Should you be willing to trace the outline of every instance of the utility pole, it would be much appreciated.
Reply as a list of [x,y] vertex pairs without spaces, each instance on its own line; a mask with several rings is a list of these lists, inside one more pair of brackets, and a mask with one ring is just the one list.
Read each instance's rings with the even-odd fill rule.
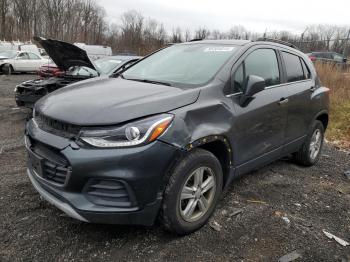
[[347,46],[350,35],[350,28],[348,31],[347,38],[343,41],[345,41],[343,49],[343,58],[347,58]]
[[303,51],[305,51],[303,49],[304,45],[303,40],[304,42],[304,36],[306,32],[308,29],[308,27],[306,27],[306,28],[301,35],[301,39],[299,44],[299,48]]

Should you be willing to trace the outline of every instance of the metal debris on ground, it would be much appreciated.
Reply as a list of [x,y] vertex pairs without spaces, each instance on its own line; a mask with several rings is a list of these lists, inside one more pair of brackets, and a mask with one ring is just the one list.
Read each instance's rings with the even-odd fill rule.
[[338,243],[343,246],[347,246],[350,245],[350,243],[330,233],[324,230],[323,231],[323,232],[328,238],[333,239]]
[[293,261],[297,259],[302,257],[302,255],[296,250],[294,250],[294,251],[283,256],[279,258],[278,262],[288,262]]
[[284,216],[281,218],[288,224],[290,224],[290,219],[288,217]]
[[235,216],[243,212],[243,209],[239,208],[234,208],[230,214],[229,216],[231,216],[229,217]]
[[216,231],[220,231],[222,227],[220,224],[215,221],[213,221],[210,223],[210,227]]

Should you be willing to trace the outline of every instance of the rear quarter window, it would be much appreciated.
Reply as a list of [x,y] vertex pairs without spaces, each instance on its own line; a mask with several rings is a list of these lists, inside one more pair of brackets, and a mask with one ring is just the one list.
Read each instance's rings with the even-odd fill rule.
[[293,82],[303,80],[305,79],[304,74],[303,68],[300,60],[299,56],[291,54],[286,52],[282,52],[283,59],[285,64],[287,77],[287,82]]

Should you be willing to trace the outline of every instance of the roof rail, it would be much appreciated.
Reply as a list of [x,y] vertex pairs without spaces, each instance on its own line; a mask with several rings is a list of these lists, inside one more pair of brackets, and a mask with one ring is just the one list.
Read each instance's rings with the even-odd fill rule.
[[288,42],[276,39],[270,38],[263,37],[259,38],[255,41],[265,41],[272,42],[280,44],[285,45],[292,48],[300,50],[298,49],[299,48],[295,46],[295,45]]
[[189,40],[189,42],[201,41],[204,39],[200,38],[197,38]]

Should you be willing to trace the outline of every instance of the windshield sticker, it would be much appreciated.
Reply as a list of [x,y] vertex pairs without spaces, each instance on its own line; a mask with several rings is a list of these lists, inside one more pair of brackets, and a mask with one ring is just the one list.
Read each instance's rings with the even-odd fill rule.
[[204,52],[230,52],[234,50],[234,47],[208,47],[204,49]]

